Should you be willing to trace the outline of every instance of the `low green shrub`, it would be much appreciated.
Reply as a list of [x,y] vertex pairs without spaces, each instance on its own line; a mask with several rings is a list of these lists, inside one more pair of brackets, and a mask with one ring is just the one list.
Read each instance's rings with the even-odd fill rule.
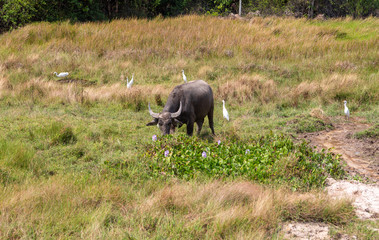
[[338,156],[334,156],[330,153],[323,152],[319,153],[315,152],[306,142],[296,144],[288,137],[281,135],[274,135],[272,133],[266,136],[259,136],[246,140],[233,139],[221,142],[207,142],[196,137],[188,137],[184,135],[171,136],[171,135],[158,138],[154,137],[153,143],[147,145],[144,151],[143,156],[146,161],[146,165],[153,176],[163,175],[174,176],[185,179],[190,179],[198,175],[220,178],[230,177],[233,178],[243,178],[256,181],[261,183],[276,184],[289,184],[293,189],[306,190],[323,186],[326,178],[329,176],[336,178],[340,178],[346,174],[340,164]]
[[358,132],[354,134],[354,137],[358,139],[370,138],[379,139],[379,124],[376,124],[376,125],[367,129],[363,131]]
[[73,131],[71,127],[64,127],[60,129],[60,130],[53,138],[51,144],[54,145],[62,144],[65,145],[72,144],[77,142],[77,138],[73,132]]
[[288,123],[291,126],[292,130],[296,132],[296,133],[315,132],[321,131],[329,129],[334,129],[334,127],[332,124],[325,121],[321,119],[309,116],[300,116]]

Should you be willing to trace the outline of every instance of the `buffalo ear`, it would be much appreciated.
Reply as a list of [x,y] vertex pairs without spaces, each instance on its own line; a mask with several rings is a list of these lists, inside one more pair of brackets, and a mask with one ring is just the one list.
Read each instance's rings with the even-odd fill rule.
[[185,124],[180,121],[176,119],[174,119],[174,125],[178,127],[179,129],[183,124]]
[[154,119],[154,120],[146,124],[146,126],[148,126],[157,125],[158,121],[158,119]]

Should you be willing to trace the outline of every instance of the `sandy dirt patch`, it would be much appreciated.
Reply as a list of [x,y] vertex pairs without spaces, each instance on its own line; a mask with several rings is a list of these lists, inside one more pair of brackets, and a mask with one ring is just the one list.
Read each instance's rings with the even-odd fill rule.
[[352,199],[354,207],[355,207],[357,216],[362,219],[373,219],[371,220],[379,219],[379,184],[365,184],[355,181],[337,181],[329,177],[327,180],[328,187],[327,188],[328,194],[336,198],[348,198]]
[[330,149],[330,151],[336,154],[340,154],[342,159],[347,165],[347,171],[352,175],[358,174],[374,182],[379,182],[379,141],[374,139],[357,139],[352,136],[357,132],[362,131],[370,127],[370,125],[363,123],[358,120],[350,120],[352,121],[347,121],[341,124],[335,125],[335,129],[330,131],[323,131],[319,132],[302,134],[299,137],[308,141],[312,146],[316,146],[317,150],[326,149]]
[[329,230],[329,228],[327,224],[321,223],[298,223],[292,222],[294,223],[290,223],[286,224],[283,228],[284,236],[285,239],[300,239],[319,240],[330,239],[328,234]]

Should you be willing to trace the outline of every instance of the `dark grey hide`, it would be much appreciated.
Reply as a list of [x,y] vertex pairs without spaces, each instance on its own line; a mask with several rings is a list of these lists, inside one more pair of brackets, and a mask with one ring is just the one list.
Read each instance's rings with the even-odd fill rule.
[[147,126],[158,125],[163,135],[169,134],[174,132],[176,127],[179,127],[186,123],[187,126],[187,134],[192,136],[195,122],[196,122],[198,127],[197,134],[200,134],[205,116],[208,116],[209,124],[213,134],[214,134],[213,118],[214,102],[212,89],[204,80],[197,80],[176,86],[170,94],[166,104],[161,113],[154,113],[151,109],[149,103],[149,113],[154,119],[153,121],[147,124]]

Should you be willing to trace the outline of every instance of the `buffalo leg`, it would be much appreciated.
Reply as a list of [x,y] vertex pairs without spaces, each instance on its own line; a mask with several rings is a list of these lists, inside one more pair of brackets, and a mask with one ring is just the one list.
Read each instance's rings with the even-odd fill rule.
[[197,135],[200,135],[200,132],[202,128],[203,122],[204,124],[204,119],[197,121],[197,125],[198,127],[197,131]]
[[193,135],[194,123],[195,122],[191,121],[187,123],[187,135],[192,136]]
[[214,136],[215,134],[214,127],[213,116],[213,112],[214,108],[212,105],[212,108],[211,108],[209,113],[208,114],[209,125]]

